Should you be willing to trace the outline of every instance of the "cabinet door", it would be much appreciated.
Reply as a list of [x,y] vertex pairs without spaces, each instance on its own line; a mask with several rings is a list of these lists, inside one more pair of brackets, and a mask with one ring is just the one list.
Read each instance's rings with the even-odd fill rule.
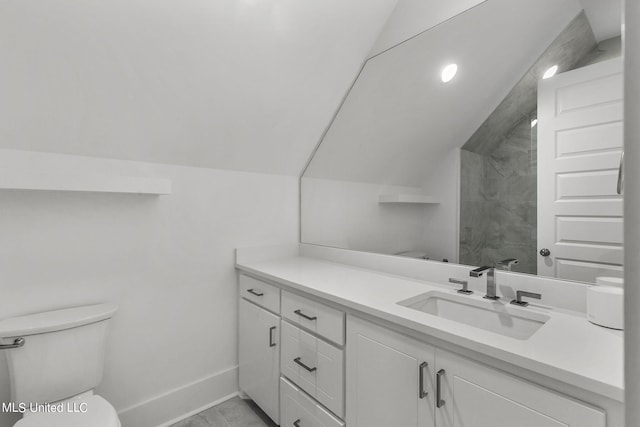
[[388,427],[392,426],[413,427],[434,427],[433,377],[434,373],[434,348],[428,345],[351,316],[347,320],[347,377],[346,424],[350,427]]
[[279,424],[279,330],[280,318],[273,314],[243,299],[240,299],[239,316],[239,383],[240,389],[250,396],[275,423]]
[[440,372],[441,396],[443,401],[436,410],[437,427],[606,427],[604,411],[515,377],[442,350],[437,350],[436,358],[437,364],[437,372]]

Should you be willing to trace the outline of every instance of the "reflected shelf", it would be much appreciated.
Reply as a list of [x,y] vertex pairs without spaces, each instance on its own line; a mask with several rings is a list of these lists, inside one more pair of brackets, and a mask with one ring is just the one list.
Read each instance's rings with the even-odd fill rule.
[[404,204],[439,204],[440,202],[435,198],[431,196],[419,194],[401,193],[396,194],[383,194],[379,195],[378,202],[381,204],[403,203]]

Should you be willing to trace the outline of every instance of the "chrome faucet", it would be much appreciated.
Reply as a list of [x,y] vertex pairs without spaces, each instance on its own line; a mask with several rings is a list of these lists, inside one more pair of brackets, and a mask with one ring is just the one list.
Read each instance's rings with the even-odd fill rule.
[[487,274],[487,289],[486,294],[483,298],[491,300],[498,300],[501,298],[496,295],[496,286],[495,271],[495,267],[487,266],[483,266],[477,268],[470,271],[470,277],[481,277],[486,270]]
[[506,271],[511,271],[514,264],[518,264],[519,260],[515,258],[510,258],[499,261],[496,266]]

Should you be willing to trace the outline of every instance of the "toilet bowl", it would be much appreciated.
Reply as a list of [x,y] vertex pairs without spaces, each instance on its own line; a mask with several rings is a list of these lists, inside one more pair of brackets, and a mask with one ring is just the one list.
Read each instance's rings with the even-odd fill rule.
[[104,356],[108,323],[118,307],[112,304],[98,304],[15,317],[0,321],[0,347],[6,351],[11,385],[11,399],[16,406],[24,410],[22,418],[13,427],[121,427],[115,408],[107,400],[92,391],[102,381]]

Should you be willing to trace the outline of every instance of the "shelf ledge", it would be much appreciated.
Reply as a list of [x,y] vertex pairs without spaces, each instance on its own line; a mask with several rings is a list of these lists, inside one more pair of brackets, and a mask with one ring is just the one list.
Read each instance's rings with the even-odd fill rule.
[[379,195],[378,202],[382,204],[396,203],[413,204],[439,204],[440,202],[432,196],[417,194],[388,194],[384,195]]
[[122,176],[111,176],[76,174],[42,173],[38,172],[5,171],[0,171],[0,189],[9,190],[69,191],[74,192],[120,193],[127,194],[156,195],[165,195],[171,193],[171,180],[167,179],[157,178]]

